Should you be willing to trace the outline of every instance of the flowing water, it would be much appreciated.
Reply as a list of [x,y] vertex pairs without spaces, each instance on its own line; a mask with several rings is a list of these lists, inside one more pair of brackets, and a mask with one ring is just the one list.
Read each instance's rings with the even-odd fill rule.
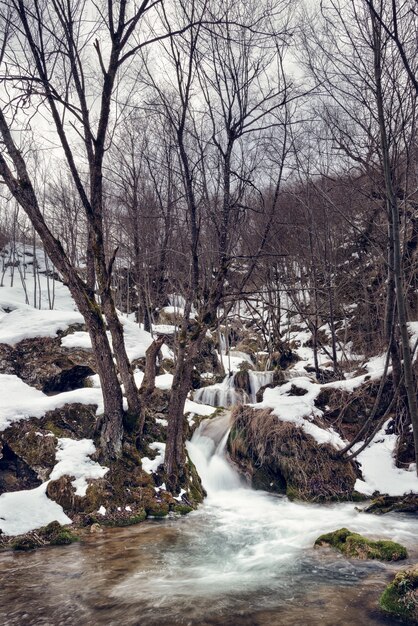
[[198,389],[194,395],[194,400],[203,404],[218,407],[229,407],[239,403],[255,403],[257,393],[260,388],[273,382],[274,371],[260,371],[248,370],[249,384],[250,388],[248,393],[242,389],[235,387],[235,379],[236,373],[227,374],[222,382]]
[[134,626],[183,625],[220,626],[337,626],[393,624],[394,620],[382,616],[377,609],[378,596],[396,568],[392,565],[348,560],[333,551],[312,549],[313,542],[319,534],[345,526],[372,536],[389,536],[407,545],[416,561],[417,551],[418,521],[404,516],[373,516],[357,512],[353,504],[325,506],[291,503],[285,498],[251,490],[244,484],[226,459],[227,415],[203,423],[187,447],[202,477],[208,496],[203,506],[185,518],[144,523],[127,529],[107,529],[100,535],[89,536],[82,543],[62,548],[46,548],[30,554],[1,553],[0,625],[9,626],[113,625]]

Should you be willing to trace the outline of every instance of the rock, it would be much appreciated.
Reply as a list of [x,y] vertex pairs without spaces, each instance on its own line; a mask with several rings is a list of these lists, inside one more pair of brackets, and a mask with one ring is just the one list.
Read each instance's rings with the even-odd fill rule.
[[359,534],[354,533],[346,528],[343,528],[336,531],[322,535],[316,540],[314,546],[319,547],[327,546],[332,547],[338,550],[348,557],[355,557],[363,560],[370,559],[374,559],[386,561],[396,561],[404,559],[408,556],[406,548],[395,542],[387,540],[382,540],[374,541],[366,538]]
[[398,572],[392,582],[386,588],[379,601],[380,607],[386,612],[390,614],[407,620],[408,624],[418,624],[418,564],[408,569]]
[[44,417],[38,420],[38,424],[58,437],[68,437],[77,439],[86,438],[93,438],[96,430],[96,405],[86,405],[79,403],[68,404],[63,407],[55,409],[46,413]]
[[5,441],[0,441],[0,493],[32,489],[38,486],[42,483],[37,473],[22,459],[21,459]]
[[67,349],[61,345],[61,337],[51,338],[36,337],[19,342],[16,346],[10,346],[6,344],[0,344],[0,369],[1,373],[15,374],[28,384],[46,393],[67,391],[83,387],[85,378],[95,373],[95,365],[92,350],[74,349]]
[[[13,425],[1,433],[0,441],[3,446],[3,458],[0,462],[0,493],[2,489],[1,485],[7,475],[14,474],[17,488],[22,489],[33,488],[46,480],[55,464],[55,456],[57,440],[51,433],[44,429],[34,420],[28,420]],[[5,490],[15,490],[10,488]],[[23,481],[22,476],[26,477]]]
[[418,494],[408,494],[400,497],[382,496],[374,499],[370,505],[363,509],[363,512],[377,514],[385,514],[390,512],[418,514]]
[[43,538],[51,545],[69,545],[79,540],[78,536],[71,531],[68,527],[62,526],[58,521],[53,521],[45,527],[37,531],[37,534]]
[[27,535],[23,535],[23,536],[16,538],[11,544],[12,549],[16,551],[27,551],[32,550],[38,548],[41,544],[33,536]]
[[259,410],[246,406],[240,406],[235,408],[232,414],[232,425],[228,441],[228,450],[232,461],[256,489],[262,489],[275,493],[285,493],[291,498],[320,502],[351,499],[356,479],[356,473],[353,464],[345,462],[338,458],[335,450],[330,444],[318,444],[315,439],[294,424],[280,421],[270,410]]
[[75,500],[75,489],[71,483],[76,479],[70,476],[65,475],[58,479],[48,483],[46,493],[49,498],[60,504],[66,513],[74,510]]
[[90,533],[94,534],[101,533],[103,532],[103,528],[101,527],[99,523],[95,522],[90,526]]

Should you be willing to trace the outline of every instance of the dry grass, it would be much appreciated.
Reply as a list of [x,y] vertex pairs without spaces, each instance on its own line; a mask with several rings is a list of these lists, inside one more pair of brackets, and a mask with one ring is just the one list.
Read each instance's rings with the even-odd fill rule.
[[255,410],[247,406],[239,406],[232,413],[232,427],[228,445],[231,458],[238,467],[251,481],[253,485],[274,491],[286,491],[288,496],[304,500],[317,501],[328,501],[350,499],[356,478],[354,466],[336,458],[336,450],[328,444],[319,445],[312,437],[290,422],[282,422],[269,410]]

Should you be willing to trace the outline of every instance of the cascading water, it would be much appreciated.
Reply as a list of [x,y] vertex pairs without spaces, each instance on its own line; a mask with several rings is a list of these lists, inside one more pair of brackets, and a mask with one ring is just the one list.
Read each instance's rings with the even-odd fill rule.
[[377,599],[388,579],[388,565],[375,562],[349,560],[332,551],[312,549],[314,541],[320,534],[343,527],[371,536],[389,537],[406,545],[415,558],[418,520],[394,515],[375,516],[359,513],[353,503],[322,505],[296,503],[247,487],[229,463],[225,448],[229,430],[229,418],[227,414],[203,421],[188,444],[188,452],[202,478],[208,497],[198,510],[181,519],[145,523],[125,529],[106,529],[102,536],[86,536],[80,544],[51,550],[40,550],[28,555],[0,554],[0,567],[5,574],[0,589],[0,623],[6,626],[61,624],[76,626],[80,624],[138,626],[184,625],[241,626],[321,626],[328,624],[343,626],[376,626],[388,623],[376,611]]
[[194,401],[216,407],[220,406],[227,407],[231,406],[240,402],[245,401],[243,392],[235,389],[233,374],[228,374],[221,383],[214,384],[197,390],[194,395]]
[[256,403],[256,395],[260,388],[273,382],[274,371],[261,371],[247,370],[249,379],[249,393],[242,389],[236,387],[236,380],[237,372],[228,374],[221,383],[214,384],[197,390],[194,395],[194,401],[216,407],[229,407],[239,403]]
[[205,420],[196,431],[192,439],[187,445],[188,452],[194,463],[209,496],[215,494],[220,491],[238,489],[244,486],[243,481],[228,461],[226,455],[226,446],[229,433],[229,426],[230,414],[228,413],[212,420]]

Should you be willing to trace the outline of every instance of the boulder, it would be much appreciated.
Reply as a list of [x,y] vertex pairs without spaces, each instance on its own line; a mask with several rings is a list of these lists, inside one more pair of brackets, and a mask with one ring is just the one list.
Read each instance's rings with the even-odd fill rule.
[[0,372],[19,376],[26,383],[46,393],[53,393],[67,391],[83,387],[85,383],[85,379],[95,373],[95,365],[92,351],[79,348],[70,349],[61,346],[61,337],[37,337],[20,341],[16,346],[10,346],[6,344],[0,344]]
[[245,475],[254,488],[267,490],[276,493],[286,493],[288,497],[317,502],[343,500],[351,499],[353,494],[356,472],[353,464],[339,459],[334,448],[328,444],[318,444],[315,439],[293,423],[280,421],[270,410],[259,410],[246,406],[237,406],[232,413],[232,425],[228,441],[228,450],[232,461],[241,473]]
[[315,541],[314,547],[332,547],[349,557],[353,557],[365,560],[367,559],[387,561],[396,561],[406,559],[408,555],[406,548],[395,542],[388,540],[380,540],[376,541],[368,539],[357,533],[354,533],[346,528],[343,528],[336,531],[322,535]]
[[408,569],[400,571],[395,575],[394,579],[386,588],[379,601],[380,607],[387,613],[405,620],[409,624],[418,624],[418,564]]

